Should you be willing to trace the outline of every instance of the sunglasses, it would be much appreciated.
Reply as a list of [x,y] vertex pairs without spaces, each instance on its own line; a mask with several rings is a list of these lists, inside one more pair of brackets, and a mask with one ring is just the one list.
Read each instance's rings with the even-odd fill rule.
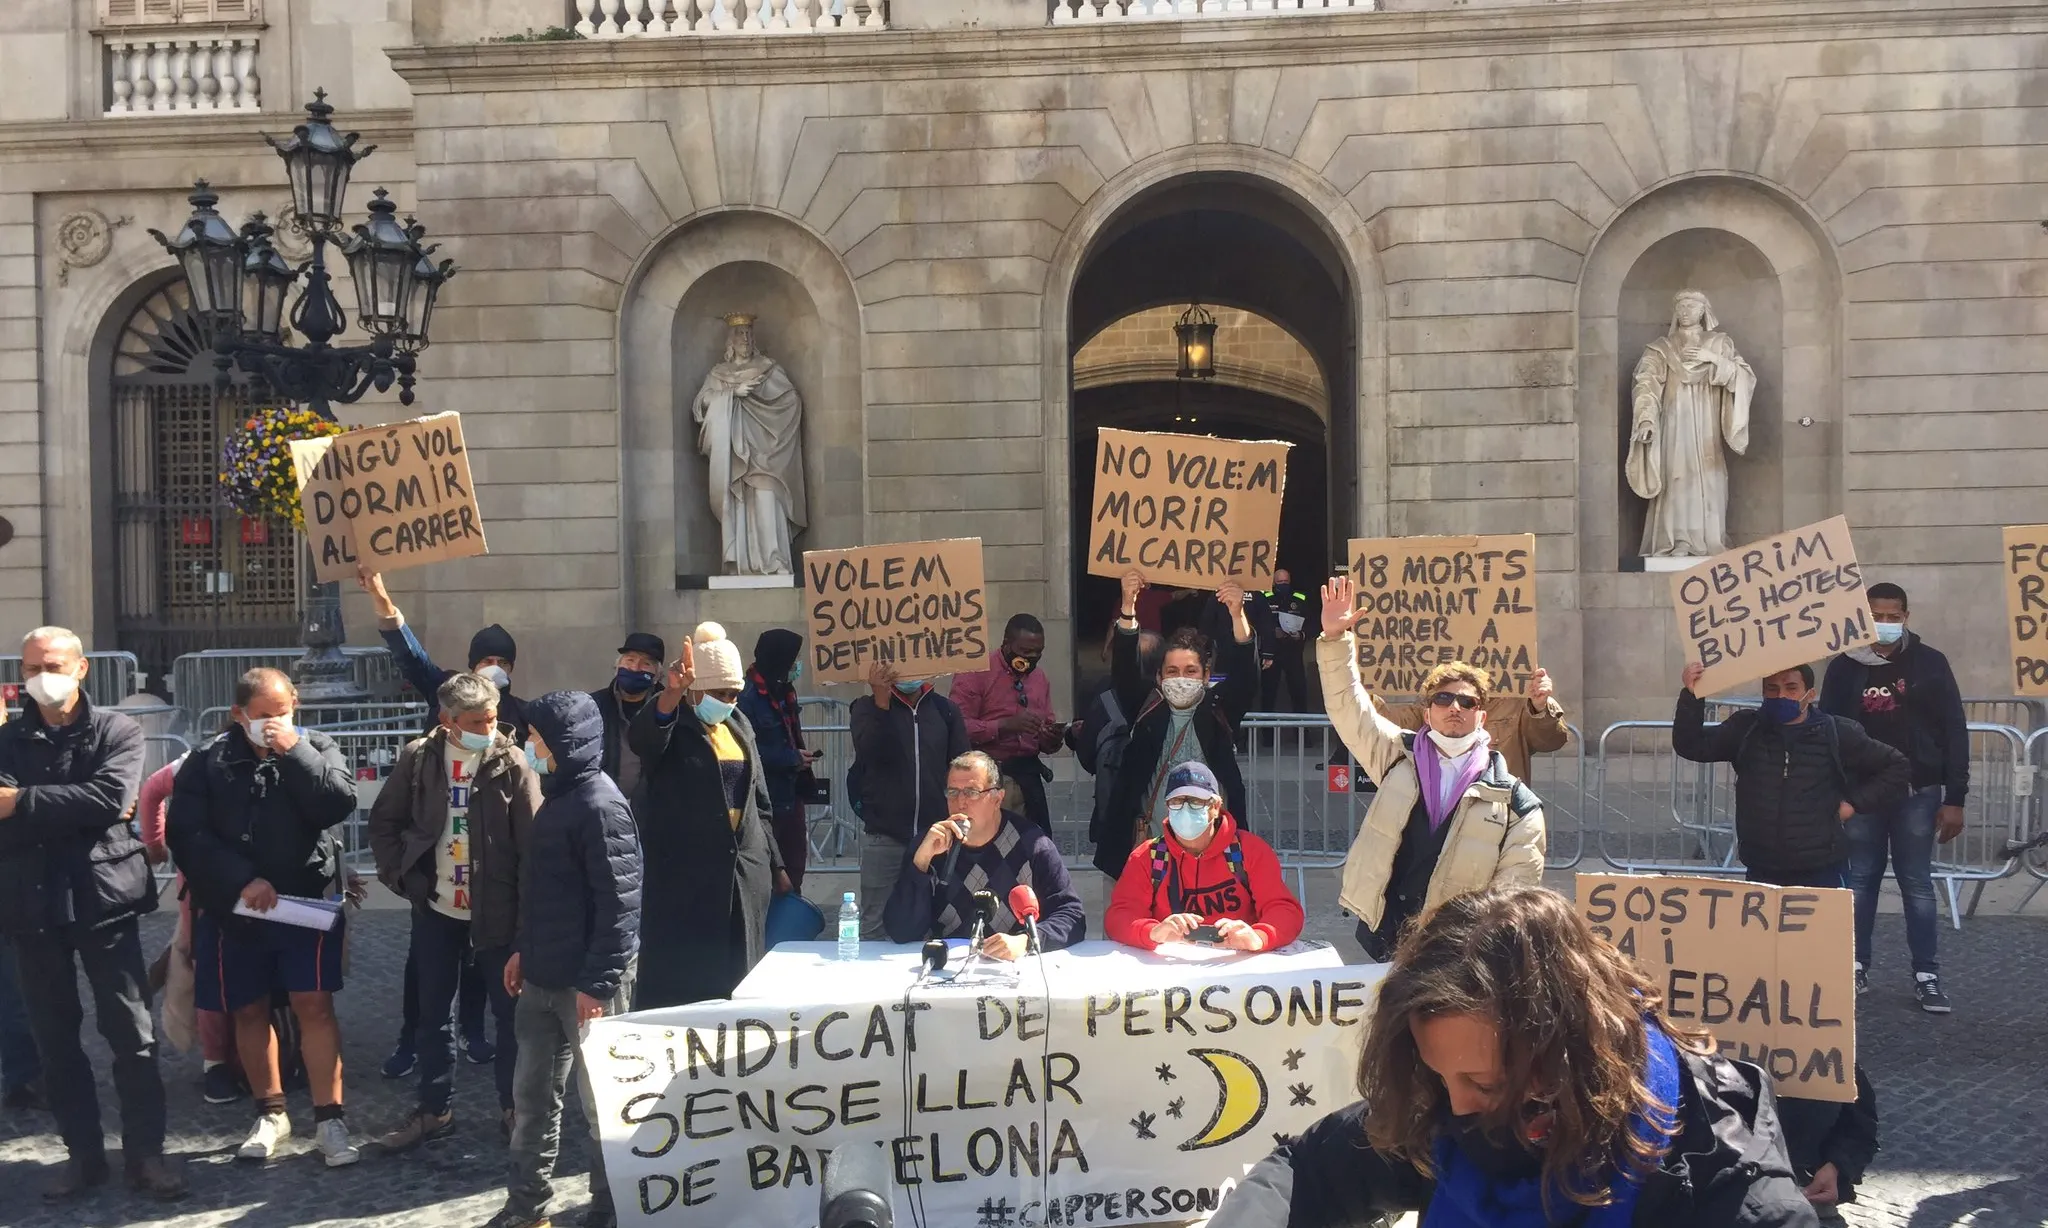
[[1452,705],[1468,711],[1476,709],[1479,703],[1478,697],[1469,694],[1445,692],[1440,691],[1431,696],[1430,703],[1432,707],[1449,709]]

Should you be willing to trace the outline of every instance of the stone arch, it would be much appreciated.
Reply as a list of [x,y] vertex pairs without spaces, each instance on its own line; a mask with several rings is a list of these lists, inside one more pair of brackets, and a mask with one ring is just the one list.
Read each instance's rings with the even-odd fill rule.
[[701,615],[701,578],[721,572],[717,528],[706,503],[704,466],[688,428],[690,405],[705,373],[723,351],[725,311],[756,311],[759,348],[784,365],[805,401],[804,460],[810,523],[796,543],[797,550],[857,545],[863,540],[864,486],[861,318],[851,281],[837,254],[815,233],[788,216],[751,208],[718,208],[685,218],[653,245],[631,277],[622,299],[618,336],[621,553],[624,565],[624,622],[629,626],[690,626]]
[[[1075,287],[1097,246],[1133,205],[1180,180],[1225,176],[1257,187],[1316,225],[1341,258],[1352,310],[1344,370],[1324,372],[1332,390],[1332,427],[1355,433],[1336,453],[1355,457],[1357,491],[1349,518],[1362,533],[1384,533],[1387,522],[1387,465],[1384,351],[1384,289],[1374,249],[1364,223],[1340,191],[1314,171],[1283,155],[1255,146],[1220,143],[1175,148],[1144,159],[1115,176],[1080,206],[1052,256],[1044,292],[1042,380],[1045,398],[1045,482],[1047,491],[1066,491],[1071,487],[1072,401],[1069,373],[1074,346],[1072,312]],[[1065,498],[1048,499],[1046,575],[1066,578],[1074,569]],[[1072,595],[1067,584],[1049,584],[1044,609],[1064,620],[1072,617]],[[1334,404],[1341,388],[1349,413]]]
[[[1330,412],[1327,382],[1314,354],[1289,330],[1251,310],[1225,307],[1218,311],[1219,337],[1229,335],[1232,344],[1218,349],[1214,384],[1243,388],[1291,401],[1326,421]],[[1189,304],[1178,302],[1133,312],[1099,330],[1076,349],[1073,359],[1073,388],[1077,391],[1110,385],[1174,380],[1177,362],[1173,327]]]

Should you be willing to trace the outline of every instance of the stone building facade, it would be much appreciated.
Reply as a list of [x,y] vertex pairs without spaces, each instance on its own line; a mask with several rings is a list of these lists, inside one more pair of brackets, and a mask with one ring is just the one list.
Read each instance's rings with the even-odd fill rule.
[[[806,400],[807,548],[973,534],[985,540],[993,609],[1044,616],[1055,662],[1093,654],[1102,606],[1076,575],[1075,460],[1094,425],[1169,424],[1195,412],[1154,364],[1116,357],[1128,379],[1076,377],[1075,354],[1099,332],[1126,346],[1191,300],[1245,315],[1246,375],[1200,404],[1305,441],[1297,577],[1313,578],[1353,535],[1530,531],[1538,536],[1542,659],[1593,721],[1664,713],[1680,666],[1664,580],[1633,559],[1644,509],[1622,480],[1629,372],[1682,286],[1704,290],[1758,377],[1750,448],[1732,464],[1734,541],[1846,513],[1868,575],[1907,585],[1920,629],[1951,649],[1969,694],[2001,694],[1998,525],[2048,520],[2048,71],[2048,4],[1809,2],[1316,5],[1204,15],[1188,2],[1084,8],[1035,0],[900,0],[846,28],[715,32],[681,28],[712,6],[543,0],[263,0],[260,14],[173,36],[249,38],[258,48],[227,109],[113,112],[117,0],[32,0],[0,14],[0,518],[0,640],[46,619],[76,624],[114,648],[123,612],[108,467],[111,363],[123,324],[169,269],[144,227],[174,228],[191,180],[204,173],[236,216],[284,198],[280,166],[255,134],[284,131],[316,84],[379,149],[357,184],[386,183],[461,263],[422,361],[421,407],[463,412],[493,554],[392,577],[393,590],[432,646],[456,653],[475,625],[500,620],[521,636],[524,690],[601,679],[621,630],[721,619],[740,636],[798,616],[794,591],[704,589],[718,562],[686,414],[732,310],[757,314],[760,348],[783,363]],[[819,3],[726,5],[784,23]],[[578,21],[592,38],[496,41]],[[343,417],[383,421],[398,407],[370,400]]]

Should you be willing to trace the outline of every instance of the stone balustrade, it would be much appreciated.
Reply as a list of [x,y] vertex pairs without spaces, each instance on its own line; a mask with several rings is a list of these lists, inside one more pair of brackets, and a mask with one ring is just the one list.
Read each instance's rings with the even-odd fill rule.
[[135,36],[108,33],[98,36],[102,44],[107,116],[180,111],[260,111],[260,81],[256,69],[260,39],[254,34],[188,34],[163,29]]
[[1054,0],[1052,24],[1057,25],[1090,23],[1254,17],[1337,11],[1375,11],[1377,0]]
[[883,0],[574,0],[579,19],[574,29],[585,37],[600,38],[829,31],[887,28]]

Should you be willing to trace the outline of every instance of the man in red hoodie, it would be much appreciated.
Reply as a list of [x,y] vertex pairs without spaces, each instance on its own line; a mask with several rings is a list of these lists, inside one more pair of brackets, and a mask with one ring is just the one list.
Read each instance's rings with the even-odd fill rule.
[[1297,940],[1305,923],[1303,909],[1287,888],[1277,854],[1253,833],[1239,831],[1235,820],[1224,811],[1222,791],[1212,770],[1196,760],[1173,766],[1166,781],[1168,834],[1141,844],[1131,855],[1117,881],[1106,915],[1107,933],[1114,940],[1149,951],[1164,943],[1188,941],[1202,927],[1214,927],[1215,945],[1246,952],[1275,949]]

